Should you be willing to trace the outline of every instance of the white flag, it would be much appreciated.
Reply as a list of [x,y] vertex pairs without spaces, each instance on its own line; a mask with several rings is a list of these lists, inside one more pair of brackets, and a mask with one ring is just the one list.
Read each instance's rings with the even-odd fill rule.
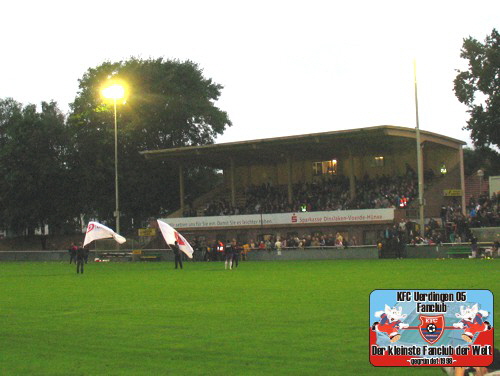
[[116,233],[112,230],[106,226],[94,221],[88,222],[88,224],[84,242],[83,246],[88,244],[95,240],[101,239],[112,238],[120,244],[126,243],[126,239],[122,236]]
[[193,249],[186,239],[178,232],[172,227],[166,223],[160,220],[157,220],[159,227],[165,241],[168,245],[173,244],[177,241],[180,250],[186,254],[189,258],[193,258]]

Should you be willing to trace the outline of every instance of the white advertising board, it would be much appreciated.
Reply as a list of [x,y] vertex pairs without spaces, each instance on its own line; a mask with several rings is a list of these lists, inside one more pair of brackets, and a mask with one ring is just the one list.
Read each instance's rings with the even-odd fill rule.
[[288,225],[293,226],[297,225],[312,224],[322,225],[380,221],[392,221],[394,218],[394,208],[388,208],[384,209],[369,209],[338,211],[305,212],[287,213],[241,215],[177,218],[162,218],[161,220],[167,223],[176,229],[195,228],[224,227],[236,227],[259,226]]

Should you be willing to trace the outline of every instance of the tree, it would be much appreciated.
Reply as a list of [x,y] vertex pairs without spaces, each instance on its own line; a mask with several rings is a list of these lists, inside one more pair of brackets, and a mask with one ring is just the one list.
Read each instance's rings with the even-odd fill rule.
[[471,131],[471,137],[475,146],[480,148],[485,147],[500,146],[500,34],[494,28],[490,35],[486,36],[484,44],[471,37],[464,39],[460,57],[468,60],[468,70],[459,72],[454,81],[454,90],[458,100],[468,106],[469,119],[465,128]]
[[481,168],[484,172],[484,176],[486,177],[498,175],[500,174],[500,156],[498,152],[492,149],[488,148],[478,148],[474,149],[468,148],[464,148],[464,167],[465,175],[469,176],[476,173]]
[[[100,91],[104,84],[119,81],[125,82],[130,90],[125,104],[118,103],[118,142],[120,189],[120,204],[124,226],[144,220],[148,217],[171,212],[179,207],[177,166],[173,166],[164,161],[147,160],[138,152],[146,150],[209,144],[231,124],[227,113],[214,106],[221,94],[222,86],[204,77],[201,69],[194,62],[157,59],[143,60],[133,58],[127,61],[112,63],[108,62],[87,71],[79,82],[79,92],[72,106],[72,110],[68,120],[72,133],[73,152],[70,164],[79,174],[75,176],[79,191],[77,199],[82,212],[105,221],[113,221],[114,201],[114,135],[113,104],[103,102]],[[186,195],[199,190],[199,185],[206,182],[207,178],[201,178],[186,184]],[[204,176],[211,177],[215,172],[204,169]],[[210,185],[205,185],[205,191],[211,189]]]
[[71,189],[68,185],[68,171],[65,162],[67,140],[66,135],[65,120],[55,102],[42,102],[40,113],[33,104],[24,106],[12,99],[0,100],[0,215],[4,227],[18,233],[28,230],[31,234],[35,228],[42,228],[46,225],[61,227],[68,219],[76,214],[71,208]]

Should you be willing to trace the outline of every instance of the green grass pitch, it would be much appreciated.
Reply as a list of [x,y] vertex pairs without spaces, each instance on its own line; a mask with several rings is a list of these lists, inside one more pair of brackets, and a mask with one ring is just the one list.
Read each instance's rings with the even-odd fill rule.
[[[369,364],[368,338],[369,316],[369,293],[375,289],[490,289],[496,297],[500,297],[499,260],[415,260],[352,260],[328,261],[242,262],[237,270],[224,270],[223,263],[185,262],[183,270],[174,270],[172,263],[88,263],[84,275],[76,275],[76,266],[65,263],[0,263],[0,375],[441,375],[441,370],[434,368],[375,368]],[[499,311],[496,301],[496,318]]]

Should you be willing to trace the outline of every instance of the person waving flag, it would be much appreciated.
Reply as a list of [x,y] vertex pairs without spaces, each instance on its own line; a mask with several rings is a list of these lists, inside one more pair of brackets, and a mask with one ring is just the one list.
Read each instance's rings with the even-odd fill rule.
[[172,248],[171,245],[175,245],[175,242],[177,242],[177,245],[181,251],[187,255],[191,260],[193,257],[194,250],[188,242],[183,236],[167,223],[157,219],[157,222],[163,237],[166,243]]

